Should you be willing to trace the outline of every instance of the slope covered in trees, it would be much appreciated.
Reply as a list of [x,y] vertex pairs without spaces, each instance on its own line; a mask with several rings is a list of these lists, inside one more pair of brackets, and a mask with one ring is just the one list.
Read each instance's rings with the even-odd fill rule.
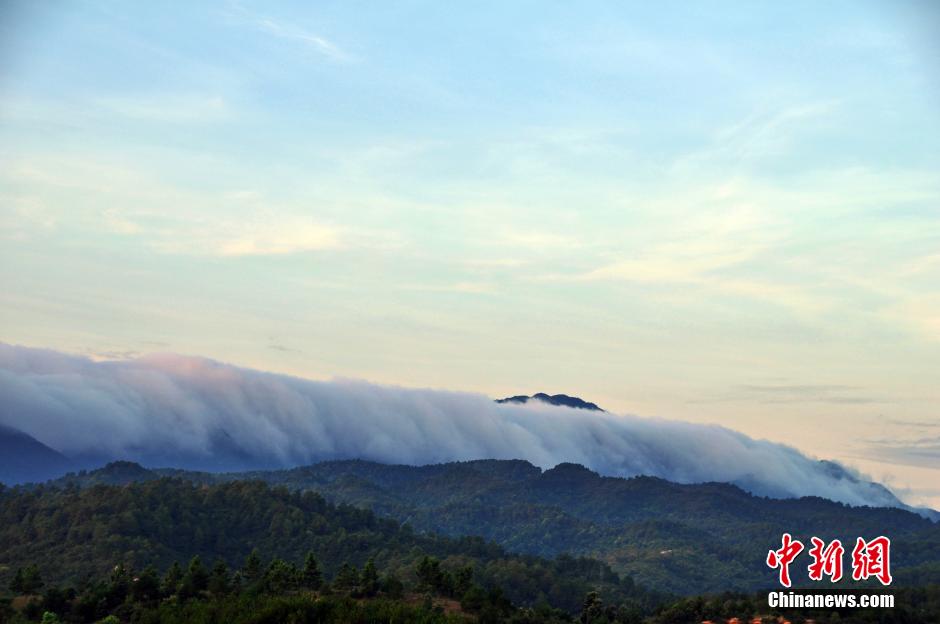
[[[786,616],[792,622],[923,622],[940,621],[940,588],[936,585],[892,589],[899,605],[893,610],[768,610],[765,594],[718,594],[677,599],[640,587],[599,561],[563,555],[553,559],[507,553],[502,547],[477,537],[447,538],[418,532],[366,510],[331,503],[315,492],[252,481],[198,483],[158,475],[133,464],[121,463],[59,483],[31,488],[0,489],[0,621],[91,622],[463,622],[677,624],[708,619]],[[939,540],[913,540],[924,534],[916,523],[907,528],[908,545],[926,561],[936,563]],[[522,463],[479,463],[481,484],[503,469],[522,483],[532,470]],[[646,523],[627,538],[642,541],[661,534],[682,535],[682,526]],[[385,477],[405,490],[408,472],[391,468]],[[584,472],[566,466],[549,478],[580,480]],[[455,468],[444,466],[427,470],[442,478]],[[333,471],[347,475],[335,464],[319,468]],[[365,463],[359,470],[377,469]],[[583,491],[584,505],[592,499]]]
[[782,533],[852,541],[858,536],[889,535],[894,542],[895,579],[906,585],[940,581],[940,525],[912,513],[894,508],[855,508],[818,498],[780,500],[753,496],[732,485],[715,483],[683,485],[649,477],[627,479],[602,477],[578,465],[563,464],[545,472],[524,461],[487,460],[416,467],[386,465],[361,461],[327,462],[290,470],[227,474],[194,473],[170,470],[148,471],[135,464],[116,463],[103,470],[65,478],[60,484],[126,483],[171,474],[207,484],[251,477],[294,490],[315,490],[331,501],[372,509],[379,515],[407,523],[419,532],[453,536],[476,535],[495,541],[510,551],[550,557],[567,552],[604,560],[618,573],[630,575],[648,587],[688,594],[736,589],[748,591],[771,586],[776,581],[763,562],[768,549],[778,544]]
[[510,600],[522,606],[543,603],[574,612],[587,592],[598,589],[611,602],[650,605],[656,597],[635,585],[631,578],[618,576],[606,564],[590,559],[563,557],[552,560],[508,553],[501,547],[477,537],[453,539],[417,534],[393,520],[377,518],[371,511],[329,503],[316,493],[270,487],[262,482],[235,482],[216,485],[197,485],[177,479],[161,479],[121,486],[17,488],[0,492],[0,583],[5,586],[15,579],[15,571],[33,566],[47,582],[77,582],[99,576],[116,564],[138,571],[152,565],[160,571],[198,555],[207,563],[218,559],[230,566],[241,564],[253,549],[301,567],[306,552],[315,553],[324,575],[333,579],[346,565],[361,569],[369,562],[409,584],[417,582],[418,566],[428,556],[440,562],[440,574],[452,579],[472,568],[471,579],[482,587],[502,587]]

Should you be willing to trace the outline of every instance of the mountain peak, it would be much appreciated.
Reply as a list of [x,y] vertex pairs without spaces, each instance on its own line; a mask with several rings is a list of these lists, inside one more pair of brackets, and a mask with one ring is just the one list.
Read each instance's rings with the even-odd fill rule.
[[60,475],[71,468],[73,462],[62,454],[22,431],[0,424],[0,482],[10,485],[31,482],[40,482]]
[[562,406],[580,409],[584,409],[596,411],[605,411],[594,403],[586,401],[578,397],[564,394],[558,394],[552,395],[542,392],[538,392],[531,396],[525,395],[518,395],[495,400],[498,403],[509,403],[524,404],[534,400],[558,406]]

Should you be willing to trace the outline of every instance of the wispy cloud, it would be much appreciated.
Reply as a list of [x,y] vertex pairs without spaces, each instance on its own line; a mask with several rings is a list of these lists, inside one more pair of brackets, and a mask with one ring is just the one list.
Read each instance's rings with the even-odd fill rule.
[[177,123],[206,123],[231,119],[233,115],[224,98],[219,95],[191,94],[139,94],[139,95],[102,98],[95,100],[95,105],[113,115],[117,115],[138,121]]
[[936,469],[940,466],[940,436],[934,436],[911,439],[896,438],[869,440],[867,445],[864,449],[864,455],[868,458],[889,463]]
[[497,242],[516,247],[548,251],[560,249],[574,249],[582,246],[581,242],[573,236],[546,231],[522,229],[512,229],[504,228],[494,237]]
[[838,405],[861,405],[893,402],[891,398],[876,396],[857,386],[837,384],[781,383],[777,384],[745,384],[737,386],[715,397],[690,401],[690,403],[707,403],[740,402],[752,404],[804,404],[808,403]]
[[913,293],[892,306],[884,312],[884,316],[899,322],[904,326],[912,328],[921,336],[932,341],[940,341],[940,294],[924,293],[925,294]]
[[285,24],[270,18],[260,18],[256,23],[261,30],[276,37],[301,42],[325,56],[335,61],[347,62],[353,60],[352,56],[340,48],[333,42],[317,34],[305,30],[294,25]]
[[838,404],[864,404],[885,402],[888,400],[867,394],[860,388],[848,385],[828,384],[775,384],[773,385],[741,385],[738,390],[752,398],[756,396],[758,402],[767,403],[803,403],[808,402]]
[[750,164],[764,157],[782,153],[795,147],[801,134],[812,124],[820,124],[838,110],[839,102],[832,100],[799,103],[770,110],[756,111],[741,120],[718,129],[713,135],[712,141],[704,148],[690,152],[675,161],[674,168],[678,171],[684,171],[691,167],[713,167],[716,162],[737,166]]
[[339,249],[343,247],[340,228],[321,224],[306,218],[281,218],[274,221],[248,221],[194,224],[187,224],[185,229],[168,229],[153,242],[153,248],[166,253],[201,255],[213,255],[225,257],[274,255],[283,255],[304,252]]

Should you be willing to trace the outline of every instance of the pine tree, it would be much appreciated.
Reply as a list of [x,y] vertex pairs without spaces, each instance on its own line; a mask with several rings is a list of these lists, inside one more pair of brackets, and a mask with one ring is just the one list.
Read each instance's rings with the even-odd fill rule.
[[322,577],[317,560],[312,552],[308,552],[305,558],[302,575],[304,587],[312,590],[316,590],[320,588],[322,584]]
[[261,580],[262,572],[262,563],[259,555],[257,549],[253,549],[246,559],[242,569],[242,577],[248,587],[252,588]]
[[361,582],[360,584],[362,593],[366,596],[374,596],[378,591],[379,583],[379,579],[374,560],[370,558],[364,567],[361,577]]
[[214,595],[218,596],[223,595],[228,593],[230,589],[230,576],[228,567],[224,560],[218,558],[213,566],[209,579],[208,586],[209,591]]
[[134,600],[139,602],[143,602],[158,599],[160,591],[160,581],[156,569],[153,565],[149,565],[143,570],[139,576],[134,579],[131,588],[131,595]]
[[416,572],[422,589],[427,590],[441,590],[443,583],[443,575],[440,566],[440,561],[434,557],[424,556],[418,564]]
[[180,594],[181,598],[188,598],[197,596],[208,587],[209,574],[202,562],[200,557],[196,555],[191,560],[187,570],[182,580],[180,588]]
[[294,564],[288,563],[278,558],[276,558],[271,561],[264,575],[264,587],[265,591],[275,594],[280,594],[296,590],[299,586],[301,581],[301,573]]
[[358,588],[360,579],[358,571],[356,567],[346,562],[341,567],[334,580],[333,585],[336,590],[341,592],[354,593]]
[[114,603],[119,603],[123,602],[130,591],[131,587],[131,575],[128,569],[122,564],[117,564],[112,569],[110,576],[108,588],[108,600]]
[[162,592],[164,596],[171,596],[176,594],[179,590],[183,575],[182,569],[178,562],[174,562],[168,570],[164,578],[162,586]]

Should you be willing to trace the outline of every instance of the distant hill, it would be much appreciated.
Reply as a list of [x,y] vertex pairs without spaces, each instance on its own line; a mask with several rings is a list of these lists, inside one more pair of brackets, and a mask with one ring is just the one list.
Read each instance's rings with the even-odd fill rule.
[[0,475],[0,482],[9,485],[27,482],[42,481],[56,477],[76,468],[75,462],[23,432],[0,424]]
[[509,403],[524,404],[530,401],[539,401],[553,405],[598,411],[605,411],[594,403],[586,401],[578,397],[561,394],[550,395],[540,392],[530,396],[526,395],[519,395],[495,400],[498,403]]
[[550,557],[565,553],[594,557],[649,587],[684,594],[734,589],[755,590],[771,586],[775,580],[763,563],[767,550],[778,545],[782,532],[789,532],[807,541],[811,535],[851,543],[858,536],[873,537],[884,533],[893,539],[894,576],[901,585],[940,582],[940,526],[913,513],[895,508],[854,508],[820,498],[772,499],[754,496],[733,485],[717,483],[677,484],[653,477],[619,478],[603,477],[577,464],[561,464],[546,472],[524,461],[483,460],[413,467],[353,460],[326,462],[295,469],[222,474],[198,473],[169,469],[147,470],[126,462],[112,464],[101,470],[72,475],[54,483],[61,486],[120,485],[170,476],[209,485],[238,480],[258,480],[295,490],[315,490],[332,501],[370,509],[379,515],[407,523],[420,532],[452,536],[477,535],[493,540],[510,551]]

